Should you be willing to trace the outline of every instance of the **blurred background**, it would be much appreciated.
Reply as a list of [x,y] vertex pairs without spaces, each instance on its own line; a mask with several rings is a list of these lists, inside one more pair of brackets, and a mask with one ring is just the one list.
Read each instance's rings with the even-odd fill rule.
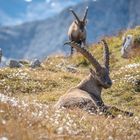
[[4,57],[6,59],[12,58],[17,59],[32,59],[36,58],[40,59],[44,59],[48,56],[54,54],[66,54],[66,55],[70,53],[70,47],[64,47],[63,43],[68,40],[67,32],[69,26],[74,19],[73,15],[68,11],[71,6],[81,18],[87,5],[89,8],[88,17],[87,32],[87,42],[90,44],[98,41],[101,37],[110,35],[114,35],[125,29],[132,28],[140,24],[140,11],[139,13],[140,5],[140,0],[0,0],[0,48],[2,48]]

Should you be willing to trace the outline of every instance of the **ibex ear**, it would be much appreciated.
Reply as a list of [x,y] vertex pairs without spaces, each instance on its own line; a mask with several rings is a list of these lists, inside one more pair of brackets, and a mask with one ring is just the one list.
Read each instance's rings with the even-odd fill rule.
[[77,26],[78,24],[78,22],[76,20],[74,21]]

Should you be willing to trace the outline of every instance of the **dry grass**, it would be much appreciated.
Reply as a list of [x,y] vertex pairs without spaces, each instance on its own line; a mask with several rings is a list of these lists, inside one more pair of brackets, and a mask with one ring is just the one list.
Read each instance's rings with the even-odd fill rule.
[[[44,62],[41,68],[35,69],[31,69],[27,66],[19,69],[14,69],[4,68],[0,69],[0,132],[0,140],[21,140],[31,140],[60,139],[65,139],[67,140],[72,139],[79,140],[77,139],[106,140],[138,140],[140,137],[140,110],[139,106],[140,100],[140,86],[136,85],[134,81],[140,80],[140,57],[134,58],[130,60],[126,60],[120,57],[121,38],[123,34],[122,32],[116,37],[106,38],[109,44],[111,53],[111,77],[113,81],[113,85],[112,88],[103,91],[103,99],[106,104],[119,107],[121,109],[134,112],[134,116],[129,118],[118,114],[114,119],[100,115],[89,114],[79,109],[71,110],[61,109],[63,110],[55,110],[53,106],[60,96],[64,94],[68,89],[78,84],[89,72],[88,70],[90,66],[89,62],[79,54],[74,55],[72,58],[56,57],[51,57]],[[98,43],[89,49],[95,56],[97,58],[102,62],[102,47]],[[124,33],[131,33],[136,36],[140,35],[140,27],[135,28]],[[77,69],[77,72],[73,73],[69,71],[64,67],[68,65],[75,65]]]
[[[137,116],[129,118],[119,115],[114,119],[100,115],[97,116],[92,114],[92,115],[87,114],[87,113],[77,109],[75,110],[55,110],[49,105],[40,104],[36,102],[19,102],[12,98],[13,102],[10,102],[10,98],[6,103],[1,103],[1,115],[0,122],[1,120],[0,126],[1,132],[0,136],[9,138],[7,139],[12,139],[17,140],[21,139],[25,140],[29,139],[86,139],[97,139],[101,140],[108,139],[117,139],[121,140],[128,139],[138,140],[140,135],[139,133],[140,127],[140,118]],[[2,98],[7,98],[6,96]]]

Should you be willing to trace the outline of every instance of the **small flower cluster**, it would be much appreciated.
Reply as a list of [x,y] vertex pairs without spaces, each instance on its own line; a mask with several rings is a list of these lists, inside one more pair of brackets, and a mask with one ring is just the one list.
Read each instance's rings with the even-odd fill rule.
[[140,67],[140,63],[132,63],[134,64],[130,64],[120,68],[121,70],[128,69],[136,68]]

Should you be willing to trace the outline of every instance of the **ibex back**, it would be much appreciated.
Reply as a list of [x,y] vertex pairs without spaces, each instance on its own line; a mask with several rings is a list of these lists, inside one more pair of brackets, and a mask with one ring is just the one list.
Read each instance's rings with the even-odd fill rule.
[[[84,17],[81,21],[79,18],[73,10],[71,8],[70,10],[75,17],[76,19],[77,20],[73,21],[69,28],[68,32],[69,40],[72,41],[76,42],[77,43],[81,46],[83,42],[84,45],[86,45],[86,35],[87,37],[86,32],[85,26],[87,22],[86,18],[87,16],[88,8],[87,6],[84,16]],[[73,53],[73,48],[71,45],[71,56]]]
[[65,107],[66,108],[73,108],[78,107],[83,109],[87,111],[91,111],[93,113],[103,112],[106,114],[113,115],[110,113],[110,109],[116,110],[125,115],[129,115],[130,116],[134,114],[132,113],[127,112],[116,108],[117,107],[112,107],[105,105],[101,97],[101,92],[103,88],[109,88],[112,86],[112,82],[109,75],[109,49],[107,44],[105,40],[102,40],[104,48],[104,66],[101,66],[97,60],[96,60],[92,54],[85,49],[80,47],[79,46],[77,43],[72,42],[66,43],[72,46],[79,52],[88,59],[95,69],[95,71],[92,69],[90,69],[90,74],[82,81],[75,87],[67,91],[67,93],[62,96],[59,100],[55,106],[57,108]]

